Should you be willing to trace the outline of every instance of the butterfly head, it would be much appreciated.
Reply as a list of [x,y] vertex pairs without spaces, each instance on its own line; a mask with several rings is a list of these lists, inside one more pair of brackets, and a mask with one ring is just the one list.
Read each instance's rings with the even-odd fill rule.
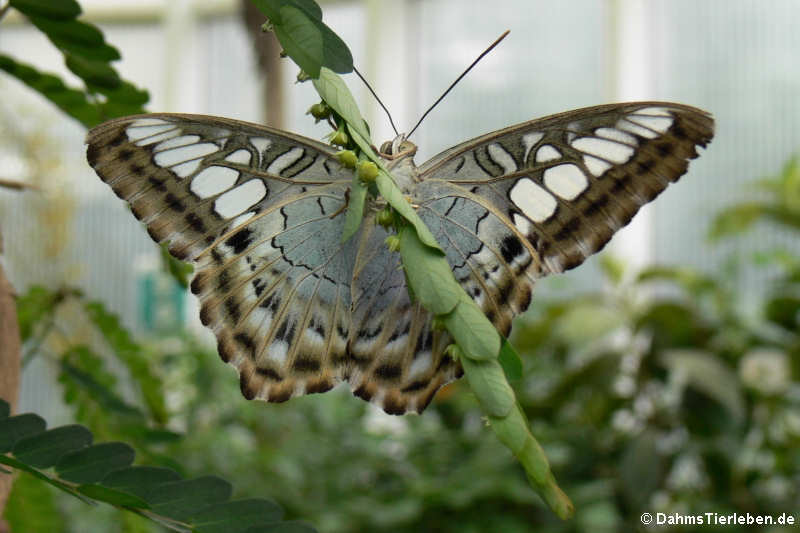
[[394,160],[407,157],[413,157],[417,151],[417,146],[406,139],[404,134],[396,136],[394,140],[385,142],[381,145],[380,152],[383,157]]

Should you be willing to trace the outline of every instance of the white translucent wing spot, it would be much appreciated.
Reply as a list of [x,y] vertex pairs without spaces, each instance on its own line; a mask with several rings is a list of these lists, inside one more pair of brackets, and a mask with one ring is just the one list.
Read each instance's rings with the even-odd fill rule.
[[535,222],[543,222],[553,215],[557,206],[557,200],[544,189],[535,183],[529,178],[522,178],[517,181],[510,191],[510,197],[512,201],[527,217]]
[[233,163],[248,165],[251,163],[252,155],[250,151],[245,149],[238,149],[225,157],[225,161]]
[[653,130],[659,134],[664,134],[669,129],[673,122],[673,117],[643,115],[639,114],[630,114],[626,119],[640,126]]
[[524,155],[523,160],[527,161],[530,152],[535,145],[543,138],[544,134],[541,132],[535,132],[533,133],[528,133],[522,136],[522,142],[524,149]]
[[604,174],[607,170],[613,166],[612,164],[607,161],[596,158],[588,155],[584,155],[583,159],[585,164],[590,172],[595,176],[599,177]]
[[271,145],[271,141],[268,138],[254,137],[249,138],[251,144],[255,147],[259,154],[263,154],[266,149]]
[[615,126],[617,129],[638,135],[644,138],[651,139],[658,137],[658,133],[649,129],[624,119],[619,119]]
[[239,176],[239,172],[228,167],[218,166],[209,166],[197,174],[192,180],[190,186],[190,190],[199,197],[204,199],[222,193],[234,185]]
[[153,158],[156,164],[161,167],[170,167],[182,163],[202,158],[217,151],[218,147],[212,143],[198,143],[162,151],[155,154]]
[[278,175],[284,170],[299,160],[304,154],[304,149],[297,147],[295,147],[274,159],[267,169],[267,172]]
[[218,214],[224,218],[231,218],[240,214],[247,210],[252,206],[262,200],[266,195],[267,190],[261,179],[253,179],[228,191],[215,200],[214,209]]
[[249,212],[245,213],[236,217],[230,225],[228,229],[234,229],[247,222],[251,218],[256,214],[253,210]]
[[174,128],[164,132],[143,138],[139,140],[134,143],[138,146],[144,146],[155,143],[167,140],[172,138],[180,134],[181,130],[177,128]]
[[512,156],[498,143],[492,143],[487,146],[487,152],[492,161],[503,168],[503,173],[506,174],[514,172],[517,170],[517,165]]
[[565,200],[573,200],[583,192],[588,186],[588,180],[582,171],[575,164],[562,164],[544,170],[544,183],[549,190]]
[[561,154],[554,146],[547,144],[542,146],[537,150],[536,155],[536,162],[541,163],[561,158]]
[[196,135],[182,135],[159,143],[158,145],[153,148],[153,152],[158,152],[188,145],[193,144],[200,140],[200,136]]
[[532,226],[528,219],[520,215],[515,213],[513,216],[513,222],[516,227],[523,235],[527,236],[531,235]]
[[648,107],[635,111],[634,114],[640,114],[660,116],[672,118],[672,113],[668,109],[661,107]]
[[610,140],[592,137],[582,137],[570,143],[573,147],[583,152],[612,162],[618,164],[622,164],[628,161],[634,153],[634,148],[625,144]]
[[147,144],[146,140],[157,135],[176,130],[178,129],[174,124],[163,122],[165,121],[137,121],[127,127],[125,131],[127,136],[130,141],[143,141],[143,144]]
[[279,364],[280,365],[284,365],[286,360],[288,349],[288,343],[282,340],[278,340],[269,345],[267,358]]
[[639,144],[634,136],[614,128],[603,127],[596,129],[594,133],[599,137],[634,146]]
[[199,167],[202,161],[203,160],[197,159],[192,161],[191,161],[174,166],[171,170],[178,176],[181,178],[185,178],[193,174]]

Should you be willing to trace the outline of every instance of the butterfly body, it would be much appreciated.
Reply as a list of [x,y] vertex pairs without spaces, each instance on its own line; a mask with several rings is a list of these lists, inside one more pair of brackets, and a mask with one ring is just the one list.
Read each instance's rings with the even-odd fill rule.
[[[341,240],[352,172],[340,165],[331,147],[287,132],[228,119],[192,115],[156,114],[119,118],[94,128],[88,135],[87,158],[100,177],[127,202],[156,242],[167,241],[175,257],[196,262],[197,272],[191,288],[201,301],[201,320],[216,333],[220,356],[238,369],[244,397],[280,401],[302,394],[323,392],[346,380],[356,395],[381,406],[389,413],[422,412],[440,386],[461,375],[461,365],[444,353],[451,340],[446,332],[432,329],[430,314],[409,297],[399,258],[383,245],[389,233],[374,221],[383,201],[370,199],[359,231],[344,244]],[[535,279],[571,268],[602,247],[645,204],[686,171],[689,160],[713,137],[713,122],[706,112],[678,104],[642,102],[581,109],[510,127],[458,145],[416,167],[413,144],[400,138],[384,147],[386,165],[444,251],[456,279],[502,333],[508,334],[513,317],[528,308]]]

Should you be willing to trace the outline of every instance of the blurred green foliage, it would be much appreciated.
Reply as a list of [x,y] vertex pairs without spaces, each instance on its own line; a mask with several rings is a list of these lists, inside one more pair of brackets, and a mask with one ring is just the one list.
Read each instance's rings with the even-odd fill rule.
[[[534,432],[546,451],[558,479],[577,506],[574,520],[559,522],[534,494],[510,453],[487,431],[476,401],[459,382],[444,389],[423,416],[390,417],[341,390],[274,405],[244,402],[231,369],[220,363],[212,348],[183,332],[170,337],[135,340],[114,316],[76,291],[33,288],[19,298],[19,316],[27,360],[44,357],[57,372],[65,405],[102,440],[122,440],[134,446],[147,463],[173,468],[182,473],[220,472],[236,484],[237,496],[270,496],[287,509],[287,518],[305,518],[327,533],[374,531],[409,532],[569,532],[638,531],[641,512],[777,514],[797,511],[800,484],[800,257],[788,251],[763,251],[738,267],[767,266],[780,272],[754,303],[744,304],[736,267],[708,274],[679,267],[658,267],[634,274],[606,255],[602,261],[606,277],[602,290],[568,299],[537,299],[517,323],[512,340],[523,357],[525,370],[514,386]],[[87,87],[77,90],[10,58],[0,56],[0,67],[50,98],[66,112],[88,125],[144,104],[145,95],[104,67],[112,58],[88,58],[55,31],[48,32]],[[92,510],[23,475],[15,485],[5,515],[15,532],[152,532],[160,527],[108,508]],[[780,175],[760,183],[764,198],[728,208],[715,221],[710,235],[732,239],[761,220],[800,231],[800,165],[795,157]],[[37,3],[17,1],[12,4],[33,9]],[[56,27],[40,20],[43,31]]]
[[[466,386],[458,382],[443,390],[423,416],[391,417],[352,397],[345,389],[277,405],[244,402],[231,370],[220,363],[212,348],[186,334],[134,342],[116,319],[72,290],[49,295],[36,288],[20,299],[20,317],[29,342],[39,346],[45,330],[59,325],[57,307],[75,298],[101,332],[97,344],[68,348],[57,358],[65,400],[77,418],[108,438],[126,440],[156,463],[175,468],[175,457],[187,472],[222,472],[237,485],[238,497],[255,494],[272,497],[287,509],[287,518],[304,517],[325,533],[372,531],[413,532],[543,531],[562,532],[637,531],[641,512],[778,514],[795,510],[800,491],[800,338],[800,259],[787,251],[759,253],[711,276],[681,267],[656,267],[634,274],[609,256],[601,257],[606,279],[600,291],[566,299],[535,300],[530,311],[516,323],[512,340],[524,358],[524,375],[513,385],[563,487],[577,504],[575,520],[559,522],[534,495],[510,453],[485,428],[479,407]],[[780,272],[752,306],[738,290],[740,269],[751,265],[772,267]],[[97,521],[91,531],[152,531],[151,524]],[[9,513],[19,512],[13,498]]]

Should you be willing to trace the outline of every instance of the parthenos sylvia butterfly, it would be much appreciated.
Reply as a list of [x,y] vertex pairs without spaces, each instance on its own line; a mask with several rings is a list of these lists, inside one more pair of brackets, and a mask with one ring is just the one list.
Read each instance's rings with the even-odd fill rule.
[[[360,230],[344,244],[341,238],[352,173],[338,162],[331,147],[291,133],[225,118],[174,114],[151,114],[114,119],[89,131],[87,158],[98,174],[129,205],[156,242],[167,242],[174,257],[195,262],[197,269],[190,288],[201,300],[201,321],[217,335],[219,356],[238,369],[243,396],[281,402],[298,395],[325,391],[346,380],[356,396],[378,404],[388,413],[422,412],[442,385],[462,375],[461,365],[444,353],[450,339],[446,332],[432,328],[430,313],[409,298],[398,254],[390,253],[383,243],[388,233],[374,221],[382,201],[370,200]],[[413,162],[416,146],[401,139],[385,144],[386,164],[444,250],[457,280],[501,332],[507,335],[513,317],[528,307],[534,282],[539,277],[573,268],[597,251],[647,203],[687,171],[688,163],[713,137],[713,121],[706,111],[660,101],[606,105],[571,111],[499,130],[455,146],[417,168]]]

